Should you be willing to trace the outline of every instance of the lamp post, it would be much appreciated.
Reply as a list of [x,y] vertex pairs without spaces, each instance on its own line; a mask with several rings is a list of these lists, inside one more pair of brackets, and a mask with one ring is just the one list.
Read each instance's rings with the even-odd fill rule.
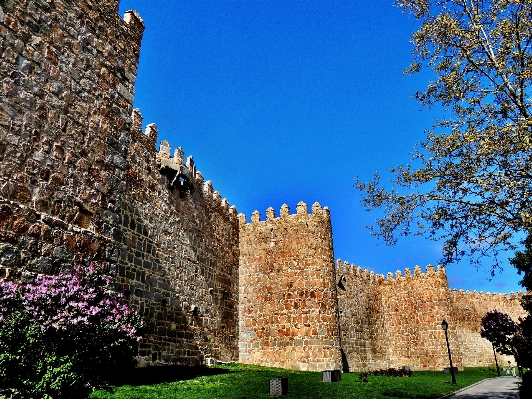
[[451,355],[448,337],[447,331],[448,329],[448,324],[444,319],[441,324],[442,328],[445,332],[446,341],[447,345],[449,359],[450,365],[450,370],[452,378],[452,383],[451,385],[455,386],[457,385],[455,377],[453,365]]

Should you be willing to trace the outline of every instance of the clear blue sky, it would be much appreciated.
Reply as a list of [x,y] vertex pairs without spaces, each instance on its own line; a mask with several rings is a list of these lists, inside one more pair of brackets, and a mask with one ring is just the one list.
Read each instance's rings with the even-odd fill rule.
[[[174,148],[181,146],[187,156],[191,154],[206,180],[212,180],[215,189],[250,220],[252,211],[258,210],[264,219],[265,211],[271,205],[278,214],[282,204],[287,202],[293,213],[299,200],[311,204],[317,201],[331,210],[335,257],[382,274],[418,265],[436,264],[441,257],[441,244],[418,237],[403,239],[395,246],[387,247],[369,233],[365,226],[372,223],[378,214],[366,212],[360,205],[360,195],[353,187],[354,175],[369,181],[376,170],[385,172],[389,167],[410,162],[410,153],[440,113],[423,109],[411,96],[418,90],[423,90],[431,76],[428,72],[406,77],[401,71],[411,63],[410,36],[417,22],[393,6],[391,0],[364,1],[360,0],[222,0],[166,1],[121,0],[120,15],[131,8],[137,10],[145,23],[134,107],[140,108],[145,124],[157,123],[160,140],[167,139]],[[520,278],[510,264],[490,282],[487,269],[478,271],[465,263],[446,267],[451,287],[490,292],[518,291]]]

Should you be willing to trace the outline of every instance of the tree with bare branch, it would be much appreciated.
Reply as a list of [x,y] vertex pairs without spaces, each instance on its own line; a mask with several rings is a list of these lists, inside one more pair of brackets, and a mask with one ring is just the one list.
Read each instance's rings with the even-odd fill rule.
[[388,244],[394,244],[399,236],[417,234],[444,242],[442,263],[447,264],[467,257],[474,265],[487,255],[493,260],[492,275],[500,264],[500,250],[516,250],[520,232],[527,232],[532,226],[532,101],[531,97],[532,69],[532,0],[397,0],[395,4],[418,19],[422,25],[412,36],[414,60],[405,73],[413,74],[426,67],[435,72],[435,78],[424,91],[414,94],[424,107],[443,106],[446,117],[435,124],[412,154],[412,164],[390,168],[394,176],[389,187],[381,186],[379,173],[368,183],[355,178],[355,186],[362,194],[362,203],[368,210],[381,209],[385,212],[370,229]]

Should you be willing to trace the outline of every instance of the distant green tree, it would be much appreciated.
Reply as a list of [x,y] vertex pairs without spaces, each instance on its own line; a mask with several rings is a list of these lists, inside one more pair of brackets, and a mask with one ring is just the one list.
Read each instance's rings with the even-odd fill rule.
[[523,353],[523,357],[527,360],[523,362],[523,366],[532,368],[532,284],[532,232],[530,232],[524,241],[524,251],[517,251],[514,257],[510,259],[510,263],[517,268],[519,274],[524,275],[520,283],[527,291],[527,295],[525,295],[521,301],[523,308],[528,312],[528,316],[523,319],[520,323],[521,333],[523,340],[517,340],[516,343],[520,352]]
[[502,354],[515,356],[514,357],[519,366],[528,368],[532,367],[532,341],[523,329],[525,320],[520,318],[519,322],[515,322],[510,316],[504,313],[494,310],[486,314],[482,319],[481,323],[482,327],[480,335],[490,341],[496,351]]
[[[528,235],[523,242],[524,246],[524,250],[516,252],[514,257],[510,259],[510,263],[517,269],[519,274],[524,276],[523,277],[519,284],[529,291],[532,291],[532,231]],[[529,300],[524,304],[526,310],[532,314],[532,304]]]
[[379,173],[368,183],[355,178],[355,185],[362,194],[362,203],[368,210],[381,209],[385,212],[370,229],[388,244],[394,244],[398,237],[414,233],[444,242],[442,263],[446,264],[467,257],[475,265],[485,258],[493,259],[492,275],[500,264],[500,250],[516,250],[520,234],[532,226],[532,55],[532,0],[396,0],[395,4],[422,22],[420,27],[412,36],[414,61],[405,73],[413,74],[424,68],[432,69],[436,76],[423,91],[415,94],[423,106],[441,106],[446,111],[444,119],[436,123],[413,153],[413,165],[401,165],[391,169],[395,176],[390,187],[381,186]]
[[[515,323],[508,315],[495,311],[487,313],[482,320],[482,326],[481,335],[492,343],[495,349],[501,353],[514,355],[518,365],[523,367],[532,368],[532,296],[530,293],[532,290],[532,232],[530,232],[524,241],[524,250],[516,252],[514,257],[510,259],[510,263],[517,268],[519,274],[524,274],[523,278],[519,283],[527,290],[527,294],[521,300],[522,305],[528,314],[524,319],[519,319],[519,323]],[[520,389],[520,397],[527,397],[532,391],[532,372],[524,373]]]

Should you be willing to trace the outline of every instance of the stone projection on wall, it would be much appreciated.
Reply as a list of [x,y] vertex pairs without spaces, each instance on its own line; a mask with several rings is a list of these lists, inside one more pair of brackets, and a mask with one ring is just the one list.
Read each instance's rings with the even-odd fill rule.
[[244,362],[303,370],[339,369],[341,365],[335,271],[329,210],[316,203],[312,206],[312,213],[308,214],[308,205],[300,201],[296,208],[296,214],[291,215],[287,204],[280,209],[280,217],[275,217],[275,211],[270,207],[266,212],[266,221],[261,221],[258,211],[253,213],[251,223],[245,225],[245,217],[241,216],[240,235],[239,321],[240,329],[240,361]]

